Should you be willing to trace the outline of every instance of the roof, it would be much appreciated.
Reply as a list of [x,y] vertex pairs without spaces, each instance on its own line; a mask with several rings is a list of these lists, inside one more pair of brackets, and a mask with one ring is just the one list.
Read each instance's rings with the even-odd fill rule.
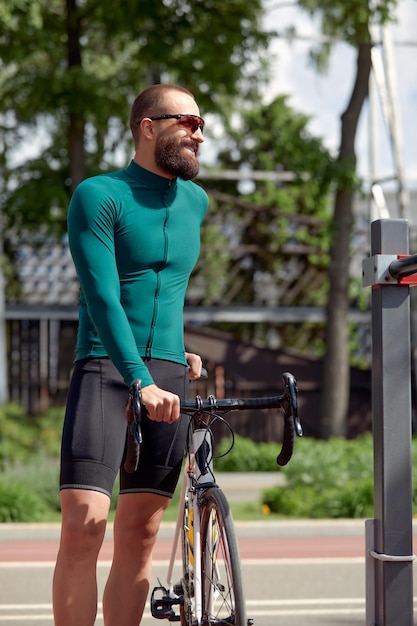
[[79,296],[79,284],[76,272],[69,248],[67,236],[65,234],[59,242],[48,240],[37,245],[30,242],[25,242],[18,244],[16,256],[16,268],[21,284],[21,295],[20,300],[29,305],[45,304],[62,305],[77,305]]

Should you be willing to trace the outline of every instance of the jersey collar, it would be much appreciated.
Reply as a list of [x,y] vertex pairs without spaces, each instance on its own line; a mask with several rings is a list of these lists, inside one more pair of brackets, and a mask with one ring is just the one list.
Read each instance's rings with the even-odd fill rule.
[[168,187],[173,189],[177,183],[177,178],[169,179],[154,173],[142,167],[132,160],[126,170],[131,177],[148,187],[164,190]]

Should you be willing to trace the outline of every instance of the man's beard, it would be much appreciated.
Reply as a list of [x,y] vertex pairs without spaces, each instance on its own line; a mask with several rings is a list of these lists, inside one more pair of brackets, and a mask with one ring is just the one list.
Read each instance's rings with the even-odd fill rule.
[[[171,135],[167,135],[161,134],[158,139],[155,150],[155,159],[158,166],[164,170],[184,180],[190,180],[195,178],[199,171],[199,164],[196,158],[198,151],[198,143],[190,139],[180,141]],[[195,157],[185,146],[190,145],[195,151]]]

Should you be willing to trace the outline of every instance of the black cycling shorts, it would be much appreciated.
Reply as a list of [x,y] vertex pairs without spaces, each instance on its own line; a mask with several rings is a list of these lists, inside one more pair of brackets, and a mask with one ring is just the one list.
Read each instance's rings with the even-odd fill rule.
[[[188,416],[182,416],[179,421],[171,424],[153,421],[143,415],[142,422],[143,441],[140,451],[138,469],[132,474],[125,473],[123,466],[125,452],[127,423],[125,412],[128,390],[119,372],[109,358],[92,358],[76,361],[69,389],[62,437],[60,489],[76,488],[99,491],[111,496],[116,476],[120,470],[120,493],[149,492],[171,497],[178,481],[185,449],[189,420]],[[184,398],[188,397],[188,368],[180,364],[162,360],[152,359],[145,361],[156,384],[160,387]]]

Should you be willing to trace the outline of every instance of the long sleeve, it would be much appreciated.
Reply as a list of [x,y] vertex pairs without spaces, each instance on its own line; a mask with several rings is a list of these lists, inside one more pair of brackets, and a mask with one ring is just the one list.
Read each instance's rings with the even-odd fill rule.
[[115,253],[114,231],[116,218],[116,207],[105,203],[98,198],[97,190],[86,183],[77,187],[71,202],[68,215],[68,226],[69,244],[81,285],[82,294],[89,316],[108,355],[118,368],[128,386],[136,378],[141,378],[143,387],[154,382],[139,354],[130,324],[121,302],[120,282]]

